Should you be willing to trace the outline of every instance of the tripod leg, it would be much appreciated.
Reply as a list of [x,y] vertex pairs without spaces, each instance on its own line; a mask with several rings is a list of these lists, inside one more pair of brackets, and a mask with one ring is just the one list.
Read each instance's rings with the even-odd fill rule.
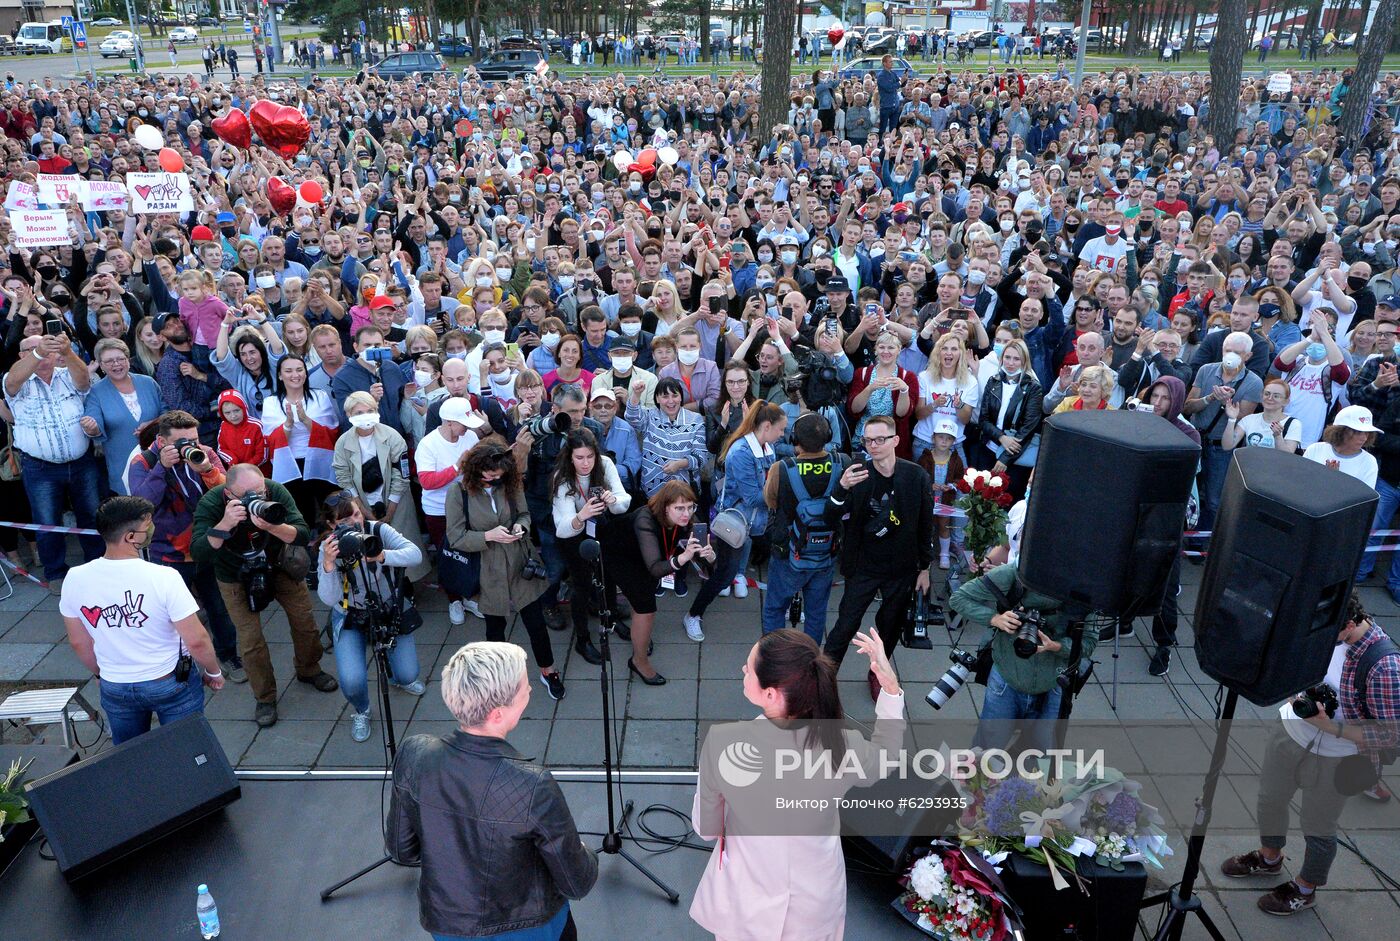
[[385,855],[377,861],[321,891],[320,897],[323,902],[328,901],[335,892],[352,882],[369,873],[392,860],[389,856]]
[[679,898],[678,893],[643,865],[626,850],[619,847],[616,854],[622,857],[663,891],[672,904],[678,904]]

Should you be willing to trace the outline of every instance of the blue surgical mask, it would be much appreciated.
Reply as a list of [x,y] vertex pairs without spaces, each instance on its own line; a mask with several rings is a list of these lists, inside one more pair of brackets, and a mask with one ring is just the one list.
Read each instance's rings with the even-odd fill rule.
[[999,360],[1005,348],[1005,344],[1001,343],[993,343],[993,352],[995,357]]
[[1327,358],[1327,349],[1324,344],[1317,342],[1313,342],[1307,346],[1305,352],[1308,358],[1312,360],[1321,360]]

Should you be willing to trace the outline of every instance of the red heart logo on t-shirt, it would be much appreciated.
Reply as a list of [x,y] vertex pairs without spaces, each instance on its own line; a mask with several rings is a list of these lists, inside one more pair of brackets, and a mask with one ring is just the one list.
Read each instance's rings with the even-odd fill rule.
[[96,627],[97,623],[102,617],[103,610],[101,606],[92,607],[86,606],[81,606],[81,612],[85,618],[92,627]]

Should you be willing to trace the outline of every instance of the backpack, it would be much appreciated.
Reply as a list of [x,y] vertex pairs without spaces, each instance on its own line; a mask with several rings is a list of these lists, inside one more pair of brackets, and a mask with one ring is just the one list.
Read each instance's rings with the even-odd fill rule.
[[827,502],[837,485],[845,463],[834,453],[830,458],[832,469],[825,491],[819,497],[805,496],[807,490],[795,461],[783,461],[783,468],[796,501],[796,508],[789,526],[788,562],[793,568],[800,571],[811,571],[831,565],[836,557],[839,545],[839,527],[826,523],[824,510]]
[[836,367],[829,357],[819,351],[813,350],[801,361],[802,398],[808,407],[814,410],[825,407],[843,405],[846,400],[847,386],[840,381]]

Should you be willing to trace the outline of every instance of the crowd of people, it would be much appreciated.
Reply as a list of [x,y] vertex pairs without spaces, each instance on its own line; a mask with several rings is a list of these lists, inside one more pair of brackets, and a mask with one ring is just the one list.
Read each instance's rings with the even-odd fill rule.
[[[767,654],[828,685],[852,641],[868,656],[871,699],[895,709],[899,687],[888,665],[909,599],[960,558],[955,485],[968,467],[996,471],[1024,497],[1046,417],[1062,411],[1152,410],[1201,442],[1199,530],[1212,527],[1231,450],[1259,446],[1300,453],[1378,489],[1378,528],[1400,507],[1400,282],[1400,147],[1391,114],[1373,114],[1360,141],[1342,141],[1334,121],[1352,76],[1331,69],[1297,76],[1288,95],[1252,79],[1219,95],[1205,76],[1120,70],[1085,82],[996,68],[901,76],[888,60],[882,73],[850,80],[822,71],[793,78],[787,122],[762,128],[754,76],[479,82],[472,71],[409,80],[149,77],[6,85],[0,98],[8,205],[45,173],[119,182],[168,158],[136,142],[151,127],[183,165],[193,210],[147,214],[64,203],[71,239],[33,248],[9,215],[1,222],[5,431],[0,496],[5,521],[61,526],[69,509],[90,567],[71,580],[65,535],[0,527],[0,549],[59,593],[74,645],[103,679],[103,702],[121,738],[190,710],[199,682],[248,684],[259,726],[277,722],[277,688],[262,615],[274,601],[287,613],[297,679],[353,704],[352,737],[369,738],[366,642],[386,618],[400,629],[389,678],[413,695],[425,689],[411,633],[425,592],[445,592],[453,626],[478,617],[494,642],[518,614],[544,691],[565,696],[559,630],[582,662],[599,663],[592,623],[604,608],[621,616],[630,672],[645,686],[666,683],[658,632],[703,642],[706,612],[765,583],[762,622]],[[218,135],[228,115],[264,99],[300,110],[311,127],[304,148],[236,147]],[[489,647],[494,679],[479,699],[454,704],[464,728],[505,730],[519,717],[523,662]],[[750,699],[776,716],[804,717],[769,694],[798,682],[754,650]],[[137,626],[149,615],[174,625],[164,634],[83,642],[87,628]],[[338,679],[326,672],[311,591],[329,606]],[[1008,711],[1053,710],[1044,691],[1004,683]],[[1168,671],[1175,619],[1154,628],[1153,674]],[[658,596],[688,598],[681,624],[656,623]],[[1238,115],[1225,140],[1205,131],[1211,106]],[[456,659],[447,669],[464,688],[485,681]],[[280,205],[273,180],[315,195]],[[1022,670],[1019,679],[1054,688],[1050,667]],[[160,573],[119,574],[143,551]],[[877,597],[876,640],[856,633]],[[844,580],[833,627],[826,616],[838,573]],[[442,930],[501,926],[446,918]],[[1400,604],[1400,555],[1386,585]],[[1389,101],[1400,79],[1386,76],[1377,95]]]

